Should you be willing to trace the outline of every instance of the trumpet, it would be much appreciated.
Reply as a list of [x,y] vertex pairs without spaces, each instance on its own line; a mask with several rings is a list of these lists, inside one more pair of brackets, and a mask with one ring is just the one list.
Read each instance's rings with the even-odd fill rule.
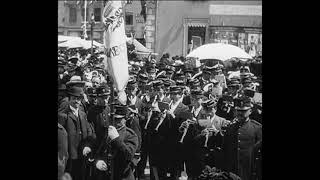
[[[147,127],[150,121],[152,114],[152,109],[149,109],[147,119],[147,121],[144,127],[144,129],[147,129]],[[156,95],[153,102],[152,101],[152,106],[156,103],[157,97],[157,95]]]
[[205,133],[205,142],[204,147],[207,147],[207,145],[210,134],[212,135],[212,131],[213,133],[214,131],[215,135],[219,132],[215,127],[209,127],[211,128],[206,128],[203,130]]
[[194,117],[192,120],[188,119],[185,121],[187,124],[187,128],[184,129],[183,134],[179,142],[182,143],[183,143],[184,138],[186,135],[190,124],[194,124],[198,122],[197,121]]
[[[167,111],[169,110],[165,110],[162,112],[160,112],[160,120],[158,124],[155,129],[157,132],[158,130],[158,129],[163,122],[166,117]],[[170,107],[173,101],[171,100],[169,104]]]

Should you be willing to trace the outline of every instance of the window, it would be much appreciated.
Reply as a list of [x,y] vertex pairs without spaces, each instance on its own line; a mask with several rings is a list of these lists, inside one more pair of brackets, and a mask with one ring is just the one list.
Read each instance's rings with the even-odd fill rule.
[[100,22],[101,20],[101,8],[95,8],[94,11],[94,21],[96,22]]
[[127,0],[126,3],[128,4],[132,4],[132,0]]
[[77,19],[77,15],[76,8],[72,8],[71,6],[69,13],[69,23],[76,23]]
[[125,21],[126,25],[133,25],[133,14],[131,13],[126,13],[125,17]]

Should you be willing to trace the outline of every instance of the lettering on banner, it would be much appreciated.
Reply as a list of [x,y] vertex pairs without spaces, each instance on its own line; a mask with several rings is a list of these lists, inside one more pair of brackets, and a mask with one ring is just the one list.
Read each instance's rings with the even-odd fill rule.
[[125,43],[118,46],[114,46],[110,48],[106,49],[106,53],[107,57],[114,57],[118,56],[126,50],[126,44]]

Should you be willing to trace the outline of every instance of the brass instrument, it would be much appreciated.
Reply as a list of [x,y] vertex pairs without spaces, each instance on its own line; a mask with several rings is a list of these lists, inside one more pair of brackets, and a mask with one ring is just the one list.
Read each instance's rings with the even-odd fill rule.
[[[164,111],[160,113],[160,120],[158,124],[155,129],[157,132],[158,130],[158,129],[163,122],[166,117],[167,111],[169,110],[164,110]],[[173,101],[172,99],[169,104],[169,108],[170,107]]]
[[188,119],[185,121],[187,124],[187,128],[184,129],[183,134],[179,142],[182,143],[183,143],[184,138],[187,133],[188,129],[190,124],[194,124],[198,122],[197,121],[196,118],[191,119],[193,120]]
[[[144,127],[144,129],[147,129],[147,127],[150,121],[151,117],[153,113],[152,114],[152,109],[149,109],[148,112],[147,121]],[[153,107],[154,105],[155,104],[157,99],[157,95],[156,95],[152,104]]]

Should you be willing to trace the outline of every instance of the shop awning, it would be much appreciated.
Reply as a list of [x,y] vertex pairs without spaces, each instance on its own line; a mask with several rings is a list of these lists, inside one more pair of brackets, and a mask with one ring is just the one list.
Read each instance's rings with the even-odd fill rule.
[[190,22],[186,24],[189,26],[187,27],[205,27],[208,25],[205,23],[194,22]]

